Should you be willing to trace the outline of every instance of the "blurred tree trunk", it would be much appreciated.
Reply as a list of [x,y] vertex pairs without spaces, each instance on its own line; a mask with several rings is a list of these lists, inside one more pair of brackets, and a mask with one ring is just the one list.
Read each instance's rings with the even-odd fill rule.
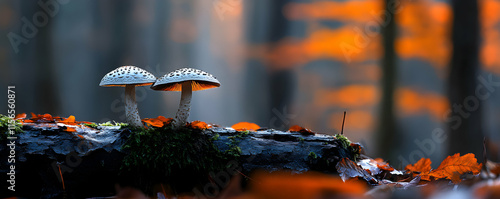
[[482,142],[483,138],[481,120],[481,103],[475,95],[475,90],[478,85],[476,81],[478,75],[479,63],[478,59],[479,39],[479,13],[477,0],[469,0],[465,1],[451,1],[454,15],[452,25],[452,35],[453,51],[451,59],[450,70],[448,81],[448,94],[450,106],[453,111],[452,115],[460,117],[461,123],[449,122],[448,154],[461,153],[461,154],[473,152],[480,160],[482,156]]
[[396,154],[395,150],[397,144],[395,140],[396,132],[396,119],[394,113],[394,92],[396,85],[396,55],[394,45],[396,34],[395,16],[391,13],[395,12],[393,6],[389,6],[392,0],[384,0],[386,11],[390,13],[390,18],[386,18],[387,23],[382,25],[382,44],[384,53],[381,61],[382,71],[381,88],[382,86],[381,104],[381,108],[379,111],[379,120],[377,136],[377,149],[378,157],[383,157],[384,159],[396,161]]

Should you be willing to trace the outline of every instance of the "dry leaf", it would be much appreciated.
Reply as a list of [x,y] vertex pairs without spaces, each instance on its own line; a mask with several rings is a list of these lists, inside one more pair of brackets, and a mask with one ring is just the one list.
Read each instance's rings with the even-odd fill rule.
[[360,166],[355,163],[347,158],[343,158],[342,160],[337,163],[336,167],[337,171],[342,179],[342,180],[346,181],[352,178],[360,177],[364,179],[368,182],[374,183],[375,184],[377,183],[376,179],[372,177],[369,173]]
[[187,126],[190,128],[204,130],[212,127],[210,126],[206,123],[201,121],[194,121],[190,123]]
[[313,135],[316,133],[312,131],[303,127],[296,125],[295,125],[289,128],[290,133],[291,132],[298,132],[302,134],[303,135]]
[[150,125],[154,127],[162,127],[171,123],[173,119],[171,118],[166,118],[163,116],[159,116],[156,118],[147,118],[142,120],[143,123]]
[[22,120],[26,118],[27,116],[27,114],[25,113],[19,113],[21,114],[17,114],[14,119],[15,120]]
[[496,175],[500,175],[500,163],[496,163],[488,160],[487,159],[486,166],[490,172]]
[[480,173],[482,166],[481,162],[478,164],[474,154],[470,153],[466,154],[462,156],[458,153],[454,155],[447,157],[436,170],[432,170],[429,175],[436,178],[440,179],[441,178],[445,178],[456,182],[457,178],[453,175],[461,175],[470,172],[475,175]]
[[79,138],[84,139],[84,136],[80,135],[77,135]]
[[431,170],[431,160],[428,158],[421,158],[418,162],[412,165],[410,164],[405,167],[405,170],[412,172],[414,177],[420,174],[421,176],[421,180],[431,181],[430,180],[430,176],[428,175]]
[[77,131],[76,128],[70,127],[66,127],[64,130],[64,131],[69,132],[76,132]]
[[244,122],[240,122],[238,123],[233,125],[232,128],[236,130],[237,131],[244,131],[248,130],[250,131],[254,131],[260,128],[260,126],[254,123]]

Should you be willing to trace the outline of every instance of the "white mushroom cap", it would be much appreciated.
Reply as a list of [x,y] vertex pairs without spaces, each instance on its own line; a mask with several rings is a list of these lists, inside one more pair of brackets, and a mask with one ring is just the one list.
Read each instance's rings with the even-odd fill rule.
[[144,86],[153,84],[156,80],[155,76],[147,71],[137,67],[133,66],[122,66],[110,72],[103,77],[99,85],[109,87],[114,86],[123,87],[126,85]]
[[174,71],[163,76],[158,79],[151,87],[153,90],[174,91],[182,91],[182,83],[188,81],[192,81],[192,91],[196,91],[208,89],[218,87],[220,86],[220,82],[212,75],[208,73],[201,70],[190,68],[183,68]]

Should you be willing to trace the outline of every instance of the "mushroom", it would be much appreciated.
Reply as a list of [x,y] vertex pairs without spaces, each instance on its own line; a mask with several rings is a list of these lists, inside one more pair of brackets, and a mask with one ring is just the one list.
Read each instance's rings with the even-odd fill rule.
[[179,108],[174,119],[173,124],[175,128],[177,128],[185,124],[186,124],[190,111],[190,104],[192,96],[192,91],[196,91],[219,87],[221,83],[214,76],[206,72],[197,69],[187,68],[182,68],[169,73],[157,79],[155,83],[150,87],[154,90],[169,91],[181,91],[181,98]]
[[132,126],[138,127],[142,126],[142,123],[139,114],[135,97],[135,86],[147,86],[152,84],[156,81],[156,77],[152,74],[140,68],[133,66],[122,66],[105,75],[102,79],[99,85],[105,87],[125,87],[125,105],[127,123]]

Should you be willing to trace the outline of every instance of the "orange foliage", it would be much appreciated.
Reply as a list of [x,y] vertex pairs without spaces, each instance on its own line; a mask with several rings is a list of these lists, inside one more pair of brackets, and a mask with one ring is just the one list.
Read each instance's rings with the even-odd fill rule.
[[450,179],[453,183],[457,183],[461,181],[460,175],[471,172],[474,176],[480,173],[482,167],[482,163],[478,164],[474,154],[470,153],[461,156],[458,153],[452,156],[448,156],[440,165],[437,169],[433,170],[432,171],[430,167],[431,161],[423,158],[413,165],[408,165],[404,168],[412,172],[422,172],[418,175],[420,175],[422,180],[431,180],[431,177],[438,179]]
[[316,133],[312,131],[303,127],[296,125],[295,125],[289,128],[290,133],[291,132],[298,132],[302,134],[303,135],[313,135]]
[[425,180],[429,181],[430,179],[429,175],[428,174],[431,170],[431,160],[428,158],[421,158],[418,162],[412,165],[410,164],[405,167],[405,170],[407,170],[413,173],[414,178],[415,177],[418,175],[417,173],[421,174],[421,180]]
[[247,198],[257,198],[280,199],[285,198],[289,199],[310,198],[324,198],[325,195],[334,194],[341,197],[352,196],[363,196],[363,195],[367,189],[365,185],[361,183],[349,182],[344,182],[340,179],[327,175],[314,172],[308,172],[300,174],[292,174],[285,172],[276,172],[270,173],[261,171],[256,173],[250,187],[250,195],[253,196]]
[[69,132],[77,132],[76,128],[70,127],[66,127],[64,130],[64,131]]
[[425,0],[405,3],[403,11],[398,14],[396,20],[401,30],[401,37],[397,38],[395,46],[397,54],[403,58],[407,59],[412,58],[419,58],[425,60],[442,69],[446,67],[449,60],[451,49],[449,35],[452,13],[448,3]]
[[14,119],[15,120],[21,120],[26,118],[27,116],[27,114],[25,113],[19,113],[21,114],[17,114]]
[[[365,131],[370,129],[373,128],[374,124],[374,119],[373,115],[371,111],[365,110],[348,110],[347,113],[345,123],[345,127],[350,130],[354,131],[361,130],[361,131],[365,130]],[[330,116],[329,123],[329,127],[333,129],[340,129],[342,124],[342,122],[343,112],[336,112],[338,113],[334,113]],[[357,135],[351,135],[355,137]]]
[[321,107],[332,106],[332,105],[345,108],[356,107],[369,107],[375,105],[379,100],[379,91],[377,87],[373,85],[348,85],[350,86],[345,86],[339,89],[319,89],[315,93],[314,100],[316,105]]
[[79,138],[84,139],[84,136],[80,135],[77,135]]
[[260,126],[254,123],[244,122],[239,122],[239,123],[232,125],[232,128],[236,130],[237,131],[244,131],[248,130],[250,131],[254,131],[260,128]]
[[500,2],[495,0],[481,0],[479,4],[481,25],[482,42],[482,46],[480,52],[480,57],[481,63],[485,66],[486,70],[494,72],[500,75],[500,57],[498,56],[500,53],[500,31],[497,27],[497,25],[500,21],[500,12],[498,12],[500,9]]
[[378,41],[380,38],[377,36],[367,39],[367,46],[365,47],[355,45],[355,41],[360,40],[361,34],[356,31],[357,26],[344,26],[334,30],[324,28],[314,31],[306,38],[301,40],[286,38],[276,43],[268,45],[255,46],[249,50],[250,57],[256,57],[263,60],[271,65],[271,67],[280,68],[288,68],[303,64],[320,59],[331,59],[346,62],[360,62],[380,57],[380,51],[381,47]]
[[394,168],[389,165],[390,164],[384,161],[384,160],[380,158],[375,158],[377,159],[374,159],[377,164],[377,167],[382,170],[390,171],[394,171]]
[[480,173],[482,165],[482,163],[477,164],[477,160],[474,155],[475,154],[469,153],[463,156],[462,157],[458,153],[452,156],[448,156],[440,165],[436,170],[432,170],[430,175],[436,178],[446,178],[452,180],[453,175],[456,173],[460,174],[464,174],[471,171],[475,175]]
[[190,128],[204,130],[210,128],[211,128],[211,126],[204,122],[200,121],[194,121],[190,123],[187,126]]
[[39,123],[54,122],[54,118],[49,114],[37,115],[33,113],[31,113],[32,117],[31,116],[30,120],[24,120],[32,123]]
[[411,89],[407,88],[401,88],[396,91],[396,101],[398,109],[402,111],[405,114],[418,114],[424,112],[428,112],[433,116],[438,119],[442,119],[445,112],[449,107],[449,103],[446,97],[438,94],[430,93],[419,93]]
[[347,21],[361,22],[365,22],[372,21],[378,13],[373,13],[374,10],[382,10],[382,5],[380,1],[372,0],[360,0],[358,1],[346,1],[342,2],[328,1],[318,1],[310,3],[290,3],[284,7],[284,15],[291,20],[306,19],[316,19],[318,20],[325,19]]
[[171,118],[166,118],[163,116],[159,116],[156,118],[146,118],[142,120],[142,122],[148,125],[150,125],[154,127],[162,127],[171,123],[173,119]]

